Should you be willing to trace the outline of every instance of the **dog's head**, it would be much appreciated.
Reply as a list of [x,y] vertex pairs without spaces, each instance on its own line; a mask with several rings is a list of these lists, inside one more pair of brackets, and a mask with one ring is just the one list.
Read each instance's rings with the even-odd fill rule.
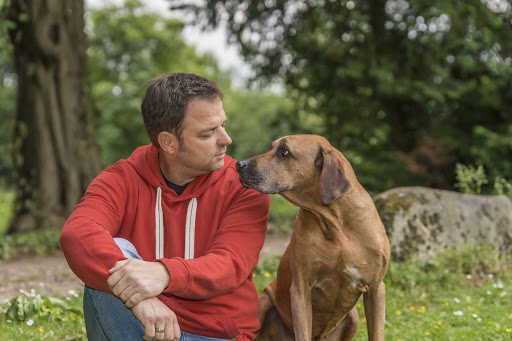
[[268,152],[237,163],[240,181],[246,188],[253,188],[263,193],[270,194],[285,194],[289,192],[303,191],[305,193],[310,193],[312,189],[318,188],[321,201],[325,205],[329,205],[347,191],[350,185],[345,175],[343,164],[347,160],[324,138],[317,135],[294,135],[281,138],[273,142],[271,150]]

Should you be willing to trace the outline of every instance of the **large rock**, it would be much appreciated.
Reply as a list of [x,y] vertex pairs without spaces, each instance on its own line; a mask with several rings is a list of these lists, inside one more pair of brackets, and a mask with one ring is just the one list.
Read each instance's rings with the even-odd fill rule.
[[469,195],[456,192],[420,187],[401,187],[386,191],[376,196],[375,203],[386,229],[390,241],[392,253],[401,260],[412,254],[423,260],[439,252],[462,246],[469,243],[478,244],[484,242],[495,247],[500,252],[512,251],[512,201],[506,196]]

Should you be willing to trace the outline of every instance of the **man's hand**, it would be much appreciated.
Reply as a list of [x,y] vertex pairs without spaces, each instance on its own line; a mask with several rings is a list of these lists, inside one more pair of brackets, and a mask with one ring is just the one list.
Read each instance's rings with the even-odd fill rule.
[[132,308],[143,300],[158,296],[169,284],[170,280],[170,276],[165,266],[160,262],[148,262],[136,259],[128,259],[116,262],[113,268],[109,270],[110,277],[108,278],[107,283],[112,292],[124,302],[128,308]]
[[[141,321],[145,329],[145,334],[143,338],[145,340],[164,340],[169,341],[176,340],[176,341],[180,339],[181,333],[176,316],[172,310],[171,310],[157,298],[155,297],[144,300],[132,308],[132,311],[137,318]],[[160,329],[165,329],[164,333],[156,331]]]

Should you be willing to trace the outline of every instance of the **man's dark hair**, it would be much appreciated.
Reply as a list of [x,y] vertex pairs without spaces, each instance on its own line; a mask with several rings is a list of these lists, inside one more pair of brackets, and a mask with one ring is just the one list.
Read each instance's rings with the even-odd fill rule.
[[158,136],[161,131],[167,131],[173,134],[180,142],[181,147],[182,141],[183,121],[190,102],[195,99],[213,101],[218,98],[222,99],[223,95],[216,83],[199,76],[187,73],[172,73],[150,81],[144,98],[142,102],[141,109],[146,130],[153,145],[159,149]]

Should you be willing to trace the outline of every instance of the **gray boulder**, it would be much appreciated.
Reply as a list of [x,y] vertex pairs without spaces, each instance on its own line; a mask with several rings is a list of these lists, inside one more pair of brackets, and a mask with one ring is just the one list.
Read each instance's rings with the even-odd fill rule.
[[493,246],[501,253],[512,250],[512,201],[506,196],[469,195],[456,192],[420,187],[400,187],[381,193],[375,197],[375,203],[386,229],[390,241],[392,254],[399,259],[403,259],[413,254],[420,259],[426,259],[440,252],[459,247],[465,244],[479,244],[483,242]]

